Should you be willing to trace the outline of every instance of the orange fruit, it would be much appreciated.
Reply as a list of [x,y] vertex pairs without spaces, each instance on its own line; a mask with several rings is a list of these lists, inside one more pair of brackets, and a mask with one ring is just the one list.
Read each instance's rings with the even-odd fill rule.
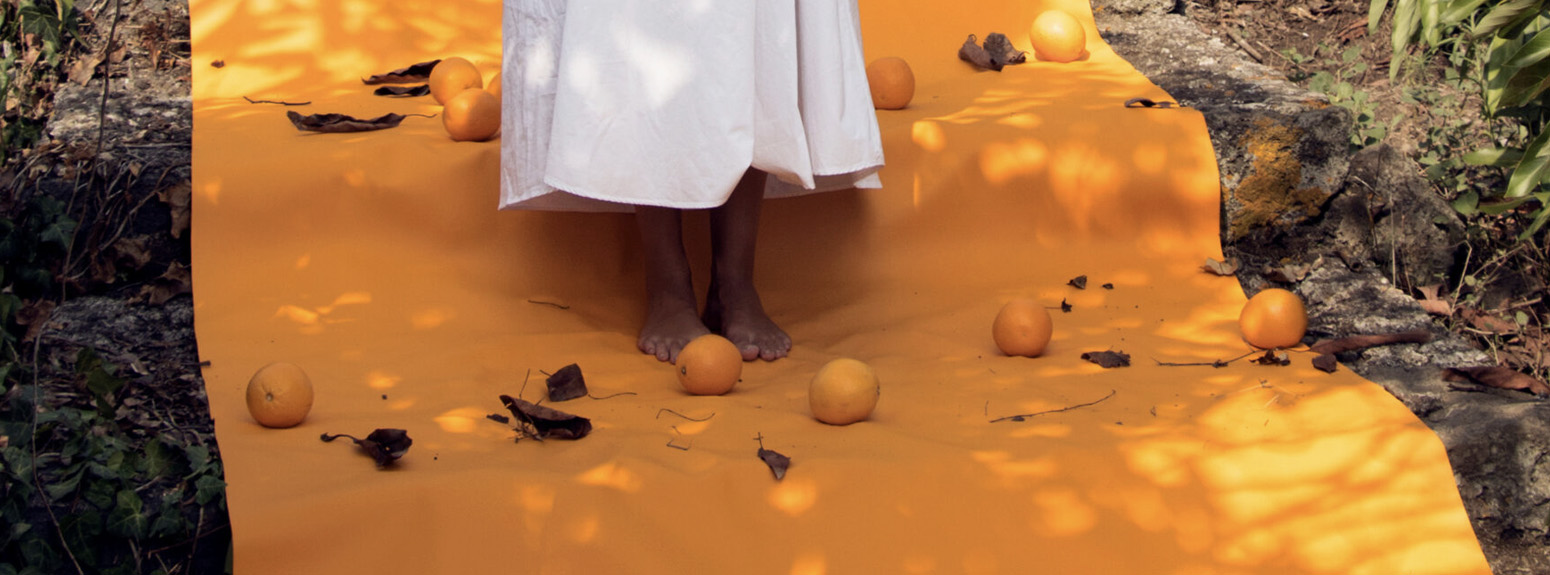
[[867,66],[866,73],[873,102],[876,109],[896,110],[905,108],[912,99],[915,87],[915,79],[912,71],[906,61],[897,57],[884,57],[875,60]]
[[1005,355],[1035,357],[1043,353],[1049,342],[1052,334],[1052,320],[1047,310],[1036,301],[1029,299],[1015,299],[1005,304],[994,319],[992,330],[993,339],[998,347]]
[[471,62],[461,57],[451,57],[440,61],[432,70],[428,82],[434,99],[440,104],[445,105],[448,100],[469,88],[484,88],[481,74]]
[[1047,10],[1036,17],[1031,27],[1030,38],[1036,57],[1041,60],[1064,63],[1080,59],[1085,55],[1086,34],[1083,26],[1072,15],[1060,10]]
[[743,364],[742,356],[736,345],[725,338],[715,334],[706,334],[691,340],[680,352],[676,361],[679,382],[689,393],[697,395],[720,395],[729,392],[739,380]]
[[811,381],[809,389],[809,399],[811,411],[816,419],[830,425],[845,425],[866,419],[874,410],[880,395],[880,386],[874,370],[864,362],[848,358],[839,358],[829,362],[820,368]]
[[454,141],[482,141],[490,139],[500,129],[501,113],[499,100],[484,89],[472,88],[463,91],[449,100],[443,109],[442,116],[444,127]]
[[1240,313],[1239,324],[1244,340],[1257,348],[1272,349],[1296,346],[1300,343],[1306,331],[1308,319],[1304,303],[1296,294],[1285,289],[1271,288],[1260,292],[1248,300]]
[[273,428],[288,428],[299,424],[307,417],[314,400],[313,386],[308,376],[301,368],[289,363],[277,362],[262,367],[251,377],[246,390],[246,401],[250,413],[259,424]]
[[501,73],[497,71],[486,87],[486,91],[490,92],[496,99],[498,104],[500,102],[502,94]]

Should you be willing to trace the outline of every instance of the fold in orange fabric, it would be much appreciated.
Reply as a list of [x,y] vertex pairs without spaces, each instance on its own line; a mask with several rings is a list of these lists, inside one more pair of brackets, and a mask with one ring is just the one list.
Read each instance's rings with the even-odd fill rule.
[[[488,74],[499,68],[499,1],[417,2],[192,0],[195,124],[193,253],[197,337],[227,480],[237,573],[869,573],[1488,574],[1438,439],[1386,391],[1345,371],[1325,375],[1295,352],[1290,366],[1169,367],[1158,362],[1209,362],[1246,353],[1235,323],[1245,296],[1234,280],[1201,272],[1205,257],[1218,257],[1219,178],[1203,118],[1194,110],[1125,108],[1130,97],[1169,98],[1103,44],[1085,4],[1069,0],[979,2],[972,8],[929,0],[862,2],[867,57],[902,56],[914,67],[918,89],[908,109],[878,113],[887,159],[881,190],[835,192],[766,202],[756,274],[767,308],[797,342],[788,359],[746,364],[740,384],[724,397],[687,396],[670,367],[634,349],[644,304],[640,251],[629,215],[497,212],[499,143],[451,142],[436,119],[411,117],[392,130],[351,134],[300,134],[283,113],[438,113],[431,100],[374,97],[358,78],[438,57],[465,55]],[[1088,58],[1064,65],[1033,60],[998,72],[978,71],[955,57],[967,34],[1007,33],[1023,50],[1033,16],[1047,8],[1067,9],[1088,27]],[[538,400],[546,373],[574,362],[597,397],[546,405],[590,418],[596,429],[580,441],[518,441],[511,425],[490,420],[504,394]],[[871,419],[840,428],[809,416],[806,386],[819,365],[842,356],[874,366],[883,394]],[[303,366],[317,387],[311,417],[295,429],[263,429],[247,414],[243,388],[257,368],[278,360]],[[1053,308],[1055,337],[1042,358],[1003,357],[989,329],[1002,303],[1029,296]],[[365,434],[376,428],[406,428],[415,444],[399,463],[383,471],[347,444],[319,442],[320,433]],[[1079,356],[1104,349],[1128,352],[1132,366],[1104,370]],[[706,224],[691,214],[687,239],[697,263],[706,261]],[[755,456],[761,445],[793,460],[781,481]],[[312,102],[299,108],[249,104],[243,98]],[[1015,420],[1002,418],[1091,404]],[[1086,290],[1066,283],[1085,274]]]

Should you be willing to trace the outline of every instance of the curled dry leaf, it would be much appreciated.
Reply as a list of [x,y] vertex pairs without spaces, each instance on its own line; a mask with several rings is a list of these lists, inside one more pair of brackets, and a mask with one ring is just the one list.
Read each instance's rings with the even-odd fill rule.
[[778,452],[760,447],[757,453],[758,457],[769,467],[776,480],[782,480],[790,464],[790,458]]
[[18,325],[27,328],[21,339],[23,343],[31,342],[39,336],[51,317],[56,305],[53,301],[40,299],[26,302],[18,309],[14,311],[13,319]]
[[1312,360],[1312,364],[1315,368],[1328,373],[1333,373],[1337,370],[1338,364],[1336,357],[1332,354],[1325,353],[1317,356]]
[[386,73],[373,75],[362,79],[363,84],[370,85],[424,82],[428,80],[433,69],[440,61],[439,59],[426,62],[417,63],[407,67],[397,69]]
[[992,32],[985,38],[983,45],[984,51],[988,53],[992,63],[997,71],[1006,65],[1025,63],[1027,52],[1016,49],[1004,33]]
[[1444,380],[1457,382],[1464,381],[1502,389],[1526,391],[1542,398],[1550,396],[1550,386],[1539,380],[1510,368],[1499,366],[1486,366],[1484,367],[1470,367],[1448,368],[1444,370]]
[[766,449],[762,444],[762,434],[755,438],[759,443],[759,448],[757,452],[758,457],[768,466],[777,481],[782,480],[790,464],[790,457],[772,450]]
[[412,86],[383,86],[376,89],[373,94],[379,96],[404,97],[415,97],[429,95],[431,92],[428,84],[423,84]]
[[1068,285],[1069,285],[1078,289],[1085,289],[1087,284],[1088,279],[1086,275],[1080,275],[1068,281]]
[[1061,311],[1065,313],[1069,313],[1073,310],[1073,306],[1064,299],[1063,298],[1060,307]]
[[582,373],[578,365],[573,363],[563,367],[547,378],[546,383],[548,390],[548,397],[550,401],[559,402],[586,396],[588,392]]
[[185,232],[189,229],[191,213],[190,209],[191,201],[191,182],[185,181],[156,191],[157,196],[160,201],[167,205],[171,215],[171,237],[180,239]]
[[1218,261],[1213,258],[1207,257],[1205,264],[1201,267],[1204,271],[1220,276],[1230,276],[1235,274],[1239,268],[1239,264],[1237,260],[1233,258],[1229,258],[1225,261]]
[[971,33],[967,38],[958,51],[958,57],[963,60],[972,64],[979,68],[1000,71],[1002,66],[996,64],[992,59],[990,54],[978,44],[978,40],[976,36]]
[[1388,334],[1358,335],[1330,340],[1321,340],[1309,347],[1310,351],[1321,354],[1335,354],[1364,349],[1371,347],[1401,343],[1425,343],[1430,341],[1432,337],[1429,331],[1422,329],[1417,329],[1404,332]]
[[1269,280],[1281,283],[1295,283],[1303,280],[1313,268],[1313,264],[1286,264],[1281,266],[1267,268],[1264,275]]
[[1252,361],[1258,365],[1275,366],[1286,366],[1290,364],[1289,356],[1286,352],[1277,350],[1269,350],[1260,356]]
[[1491,334],[1500,335],[1518,332],[1520,326],[1513,322],[1505,320],[1475,308],[1466,307],[1460,312],[1462,317],[1475,329]]
[[592,427],[589,419],[542,406],[520,399],[503,395],[499,398],[517,420],[527,428],[523,431],[540,440],[553,438],[562,439],[580,439],[589,434]]
[[153,305],[161,305],[173,298],[183,294],[192,293],[190,269],[177,261],[170,263],[164,274],[144,284],[136,295],[131,298],[132,302],[147,303]]
[[384,468],[394,463],[406,453],[412,444],[412,440],[404,429],[380,428],[370,433],[366,438],[362,439],[346,434],[339,434],[331,435],[325,432],[321,436],[321,441],[330,442],[341,437],[351,439],[364,453],[373,458],[379,468]]
[[1114,284],[1112,283],[1105,283],[1101,285],[1102,288],[1108,290],[1113,290],[1114,288]]
[[1430,314],[1447,317],[1452,315],[1454,311],[1454,307],[1451,301],[1439,297],[1440,285],[1435,284],[1427,286],[1423,286],[1416,288],[1421,297],[1418,301],[1423,310]]
[[1122,351],[1097,351],[1082,353],[1081,358],[1106,368],[1127,367],[1130,365],[1130,356]]
[[[400,124],[402,120],[411,115],[403,115],[392,113],[369,119],[360,119],[350,116],[336,113],[303,115],[290,110],[286,115],[298,130],[328,133],[347,133],[378,130],[396,127]],[[417,114],[411,114],[414,116],[431,117]]]

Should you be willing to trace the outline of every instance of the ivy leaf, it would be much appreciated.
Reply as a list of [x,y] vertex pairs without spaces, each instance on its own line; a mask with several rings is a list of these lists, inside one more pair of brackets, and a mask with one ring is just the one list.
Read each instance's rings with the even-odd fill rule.
[[207,505],[218,498],[222,498],[222,503],[221,507],[224,508],[224,494],[226,483],[218,477],[214,475],[202,475],[195,483],[195,502],[202,506]]
[[139,539],[144,538],[147,534],[149,519],[144,510],[143,502],[133,489],[123,489],[117,493],[115,506],[109,517],[108,528],[111,532],[124,537]]

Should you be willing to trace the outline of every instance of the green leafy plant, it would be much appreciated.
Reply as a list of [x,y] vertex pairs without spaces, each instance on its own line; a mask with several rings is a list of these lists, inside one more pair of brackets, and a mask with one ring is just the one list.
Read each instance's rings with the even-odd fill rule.
[[[1500,213],[1535,204],[1519,240],[1535,237],[1550,221],[1550,191],[1545,188],[1550,179],[1550,132],[1545,129],[1550,116],[1544,94],[1550,86],[1550,33],[1549,0],[1509,0],[1488,4],[1483,0],[1393,0],[1392,61],[1399,63],[1418,42],[1427,54],[1446,49],[1454,56],[1479,57],[1483,105],[1486,116],[1515,118],[1516,126],[1499,138],[1503,145],[1477,150],[1459,158],[1465,165],[1498,167],[1510,171],[1504,186],[1487,197],[1464,195],[1455,205],[1466,213],[1476,210]],[[1392,2],[1388,0],[1371,0],[1369,15],[1369,31],[1376,31],[1383,15]],[[1401,68],[1391,64],[1391,76]]]
[[68,74],[61,64],[79,47],[81,20],[74,0],[11,0],[0,4],[0,42],[7,47],[0,55],[0,107],[0,166],[9,161],[17,150],[28,148],[40,136],[47,119],[54,85]]
[[200,509],[211,503],[224,508],[220,460],[206,447],[163,434],[147,437],[120,408],[129,382],[120,369],[90,348],[81,348],[75,357],[75,387],[92,398],[89,405],[53,400],[40,387],[17,376],[16,364],[7,365],[1,373],[12,391],[0,401],[0,437],[8,438],[0,453],[0,531],[0,575],[86,571],[104,573],[167,573],[177,565],[158,565],[158,552],[198,542],[202,520]]

